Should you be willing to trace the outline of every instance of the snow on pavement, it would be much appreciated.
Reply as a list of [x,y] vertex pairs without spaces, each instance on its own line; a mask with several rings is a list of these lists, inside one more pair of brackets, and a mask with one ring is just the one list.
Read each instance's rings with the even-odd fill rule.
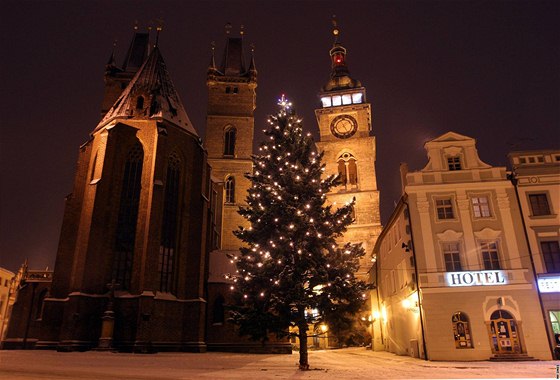
[[557,365],[560,361],[510,362],[432,362],[384,352],[375,352],[361,348],[310,352],[309,359],[311,370],[302,372],[296,368],[300,356],[297,352],[291,355],[266,355],[219,353],[208,353],[202,354],[186,353],[135,354],[100,352],[83,352],[61,353],[53,351],[0,351],[0,380],[59,380],[82,379],[88,380],[107,379],[115,380],[224,379],[383,379],[476,379],[492,378],[513,379],[557,378]]

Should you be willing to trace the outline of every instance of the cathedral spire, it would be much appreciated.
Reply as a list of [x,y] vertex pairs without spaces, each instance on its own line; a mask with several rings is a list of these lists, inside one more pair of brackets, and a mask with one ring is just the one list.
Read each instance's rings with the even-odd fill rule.
[[96,130],[101,129],[113,120],[120,119],[160,119],[165,120],[189,132],[195,136],[198,136],[191,123],[168,73],[165,63],[158,47],[156,46],[125,89],[98,125]]
[[122,66],[122,70],[128,72],[134,72],[140,68],[146,59],[149,54],[150,50],[149,41],[149,33],[144,32],[140,32],[139,33],[137,23],[134,28],[134,32],[132,40],[126,55]]
[[240,37],[231,37],[231,31],[232,27],[230,23],[227,23],[225,27],[226,35],[226,44],[224,52],[223,59],[220,69],[221,73],[227,76],[241,76],[245,74],[245,64],[243,54],[243,39],[244,31],[242,26],[240,33]]

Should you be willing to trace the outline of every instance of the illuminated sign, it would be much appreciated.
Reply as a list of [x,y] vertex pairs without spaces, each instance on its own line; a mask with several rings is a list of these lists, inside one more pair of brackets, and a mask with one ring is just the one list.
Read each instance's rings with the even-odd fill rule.
[[560,276],[555,276],[553,277],[548,277],[538,278],[538,287],[540,292],[543,293],[553,293],[560,292]]
[[503,271],[499,270],[488,270],[484,271],[474,271],[452,272],[446,272],[446,282],[448,286],[468,286],[491,285],[500,285],[507,284],[507,281]]

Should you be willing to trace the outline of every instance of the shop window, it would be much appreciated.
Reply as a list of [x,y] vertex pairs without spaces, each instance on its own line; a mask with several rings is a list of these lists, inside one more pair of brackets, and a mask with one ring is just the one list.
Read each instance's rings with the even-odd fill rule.
[[560,273],[560,249],[558,241],[544,241],[540,243],[541,247],[541,250],[545,264],[547,272],[550,273]]
[[501,269],[500,266],[497,242],[480,242],[480,246],[485,270],[497,270]]
[[446,198],[448,199],[440,199],[436,200],[436,206],[437,216],[439,220],[443,220],[454,219],[454,214],[453,209],[452,202],[450,198]]
[[455,344],[456,349],[462,349],[473,348],[472,342],[472,338],[470,328],[469,318],[466,313],[460,312],[455,312],[452,317],[452,325]]
[[462,271],[462,268],[460,260],[460,256],[459,243],[457,242],[452,242],[448,243],[443,243],[443,252],[446,269],[447,272],[451,272]]
[[530,194],[529,197],[530,207],[531,205],[532,216],[542,216],[551,214],[547,194]]
[[486,218],[491,217],[491,214],[489,204],[488,197],[484,196],[479,196],[477,197],[473,197],[472,196],[471,201],[473,212],[473,214],[475,218]]

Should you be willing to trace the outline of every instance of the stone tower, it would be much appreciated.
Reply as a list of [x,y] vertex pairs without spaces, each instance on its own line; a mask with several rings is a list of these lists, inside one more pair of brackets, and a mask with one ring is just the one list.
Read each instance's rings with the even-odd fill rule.
[[[126,73],[134,61],[135,73],[129,82],[115,74],[109,79],[126,85],[88,139],[80,148],[73,190],[66,200],[64,217],[50,295],[45,299],[40,324],[33,332],[36,346],[69,350],[82,350],[97,347],[102,332],[101,325],[102,317],[112,316],[114,320],[113,348],[138,351],[165,350],[205,351],[204,335],[206,300],[205,288],[207,256],[206,242],[210,191],[210,180],[206,154],[174,87],[159,49],[156,45],[146,58],[146,34],[136,33],[128,56],[135,60],[126,60],[123,68],[115,69],[114,73]],[[109,82],[104,101],[113,97],[117,88]],[[144,48],[135,50],[138,40]],[[15,337],[21,333],[14,329]]]
[[247,223],[237,212],[239,205],[245,204],[246,193],[251,183],[243,174],[252,172],[252,164],[251,157],[253,146],[254,122],[254,112],[256,105],[257,73],[252,55],[248,69],[245,65],[243,47],[243,34],[239,37],[231,37],[228,33],[221,65],[217,68],[213,52],[207,75],[208,99],[207,120],[205,144],[208,154],[208,161],[212,168],[212,177],[219,183],[223,183],[224,192],[223,199],[221,242],[220,249],[226,251],[238,251],[240,244],[239,240],[231,233],[239,227]]
[[347,50],[337,41],[338,29],[334,29],[335,41],[330,51],[331,63],[331,72],[330,79],[319,94],[322,107],[315,110],[321,139],[317,143],[319,151],[324,151],[325,175],[340,174],[342,184],[328,194],[328,201],[333,204],[343,204],[356,199],[354,221],[345,234],[342,241],[355,243],[362,242],[366,253],[360,264],[359,277],[364,280],[371,265],[371,253],[376,240],[381,230],[379,206],[379,192],[377,188],[375,165],[376,145],[372,130],[371,105],[367,102],[365,89],[360,82],[351,77],[346,62]]

